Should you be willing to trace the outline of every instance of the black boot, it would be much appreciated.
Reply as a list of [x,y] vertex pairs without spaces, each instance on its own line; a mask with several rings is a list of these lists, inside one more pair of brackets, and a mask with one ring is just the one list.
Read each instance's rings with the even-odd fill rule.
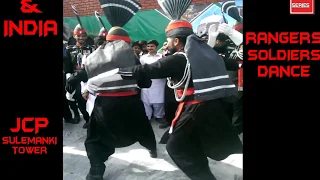
[[80,120],[80,118],[81,117],[77,116],[70,122],[73,124],[79,124]]
[[164,123],[160,125],[159,126],[160,129],[164,129],[168,127],[170,127],[171,123],[167,122]]
[[97,164],[91,165],[90,171],[88,175],[86,176],[86,180],[103,180],[103,176],[105,171],[105,167],[104,163],[100,164]]
[[86,122],[83,126],[84,129],[87,129],[89,125],[90,119],[90,117],[89,117],[85,119]]
[[87,129],[89,125],[89,122],[87,122],[83,125],[83,129]]
[[150,157],[153,158],[157,158],[157,150],[149,150]]
[[65,123],[71,123],[75,120],[73,118],[65,118]]
[[163,118],[155,118],[155,121],[159,123],[160,124],[164,124],[168,122]]

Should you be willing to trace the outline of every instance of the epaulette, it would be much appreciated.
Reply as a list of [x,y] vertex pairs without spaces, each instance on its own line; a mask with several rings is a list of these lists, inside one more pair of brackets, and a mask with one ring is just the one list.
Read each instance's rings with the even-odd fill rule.
[[69,45],[65,48],[68,49],[66,50],[73,49],[77,46],[73,45]]
[[94,48],[96,46],[92,45],[87,45],[84,47],[89,49],[90,48]]

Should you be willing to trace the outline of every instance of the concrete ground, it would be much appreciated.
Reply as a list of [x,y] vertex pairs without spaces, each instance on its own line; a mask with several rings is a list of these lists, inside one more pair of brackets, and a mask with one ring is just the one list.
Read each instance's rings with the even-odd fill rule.
[[[104,177],[105,180],[189,180],[175,165],[168,155],[165,149],[165,145],[158,144],[158,158],[154,159],[150,158],[148,151],[137,143],[133,145],[125,148],[116,149],[116,151],[106,163],[106,171]],[[64,180],[84,180],[89,168],[89,162],[87,158],[84,145],[84,141],[86,137],[86,130],[82,129],[83,121],[79,125],[64,124],[63,139],[64,146],[63,151],[64,155],[63,159],[64,171]],[[211,169],[218,180],[242,180],[242,176],[243,172],[242,167],[242,154],[237,155],[232,155],[222,162],[213,161],[209,159]],[[158,124],[155,122],[151,122],[158,142],[165,131],[158,128]]]

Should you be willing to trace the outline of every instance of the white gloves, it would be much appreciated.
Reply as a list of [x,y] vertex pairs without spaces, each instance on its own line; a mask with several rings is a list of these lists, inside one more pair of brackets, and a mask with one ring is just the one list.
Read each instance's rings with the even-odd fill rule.
[[68,92],[67,91],[66,96],[67,100],[71,101],[75,101],[75,99],[73,97],[76,91],[72,92],[71,94]]
[[119,72],[119,68],[118,68],[111,70],[100,74],[94,77],[90,78],[88,82],[90,81],[95,82],[93,83],[99,85],[106,82],[110,82],[114,81],[123,80],[121,76],[122,75],[116,74]]
[[207,44],[212,48],[216,45],[216,39],[219,33],[218,28],[216,24],[212,24],[209,28],[208,31],[208,35],[209,35]]
[[84,55],[82,58],[82,65],[85,65],[87,57],[87,55]]
[[224,23],[223,23],[219,25],[218,30],[219,33],[223,33],[228,36],[229,36],[229,37],[238,47],[243,41],[243,34],[230,27],[228,24]]
[[87,90],[87,83],[83,82],[81,82],[81,92],[82,94],[86,92]]
[[219,33],[223,33],[228,36],[232,35],[233,31],[233,30],[229,25],[225,23],[221,23],[218,28]]
[[119,68],[117,68],[112,70],[111,70],[100,74],[96,76],[91,78],[87,81],[86,88],[90,93],[94,95],[98,90],[98,87],[104,83],[109,82],[123,80],[121,76],[122,75],[116,74],[119,72]]
[[66,76],[66,80],[68,80],[71,76],[72,74],[71,73],[67,73]]
[[98,90],[98,86],[97,86],[93,84],[92,85],[92,81],[88,81],[86,86],[86,90],[91,94],[95,95]]

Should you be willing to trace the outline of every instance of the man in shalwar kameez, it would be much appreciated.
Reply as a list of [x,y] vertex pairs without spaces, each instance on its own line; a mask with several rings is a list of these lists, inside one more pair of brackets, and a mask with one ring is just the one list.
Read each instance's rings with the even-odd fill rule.
[[[166,84],[166,79],[152,79],[152,84],[150,88],[145,88],[141,89],[141,99],[144,104],[145,110],[149,120],[153,118],[160,123],[162,123],[165,115],[164,102],[164,97],[165,93],[164,92]],[[157,60],[162,58],[162,54],[157,52],[158,43],[156,40],[152,40],[147,43],[148,54],[146,54],[140,57],[140,62],[142,65],[145,64],[150,64],[156,62]]]
[[[177,166],[192,180],[216,180],[209,167],[207,157],[217,160],[222,160],[235,153],[242,153],[242,145],[237,133],[233,128],[223,107],[224,99],[229,98],[236,95],[236,88],[229,78],[223,59],[199,37],[193,34],[193,30],[192,25],[188,22],[179,20],[181,16],[192,2],[191,0],[158,0],[160,5],[173,21],[166,27],[166,33],[168,44],[168,49],[172,55],[163,58],[154,63],[150,64],[138,65],[133,67],[116,69],[114,71],[122,75],[122,79],[127,79],[147,77],[154,79],[169,78],[170,82],[169,86],[175,89],[176,100],[180,103],[175,118],[172,122],[170,130],[170,136],[166,147],[170,156]],[[209,35],[212,41],[219,34],[216,25],[213,25]]]
[[[113,27],[110,29],[106,38],[106,43],[101,46],[86,58],[85,69],[71,77],[68,81],[67,89],[69,93],[73,92],[75,85],[88,78],[87,86],[90,93],[97,94],[88,129],[88,134],[85,143],[86,151],[91,165],[90,170],[86,178],[88,180],[103,180],[105,168],[104,162],[115,152],[115,148],[119,148],[129,146],[137,142],[149,150],[150,156],[153,158],[157,157],[155,136],[153,130],[145,113],[143,104],[138,94],[138,86],[141,88],[147,88],[151,86],[151,80],[147,78],[136,80],[121,80],[121,76],[116,74],[108,80],[101,79],[104,73],[110,69],[118,67],[129,67],[135,65],[137,61],[131,46],[129,44],[131,40],[127,32],[122,28],[134,15],[141,7],[139,3],[133,0],[129,3],[124,0],[100,0],[101,5],[109,22]],[[91,84],[95,85],[95,89],[90,88]]]

